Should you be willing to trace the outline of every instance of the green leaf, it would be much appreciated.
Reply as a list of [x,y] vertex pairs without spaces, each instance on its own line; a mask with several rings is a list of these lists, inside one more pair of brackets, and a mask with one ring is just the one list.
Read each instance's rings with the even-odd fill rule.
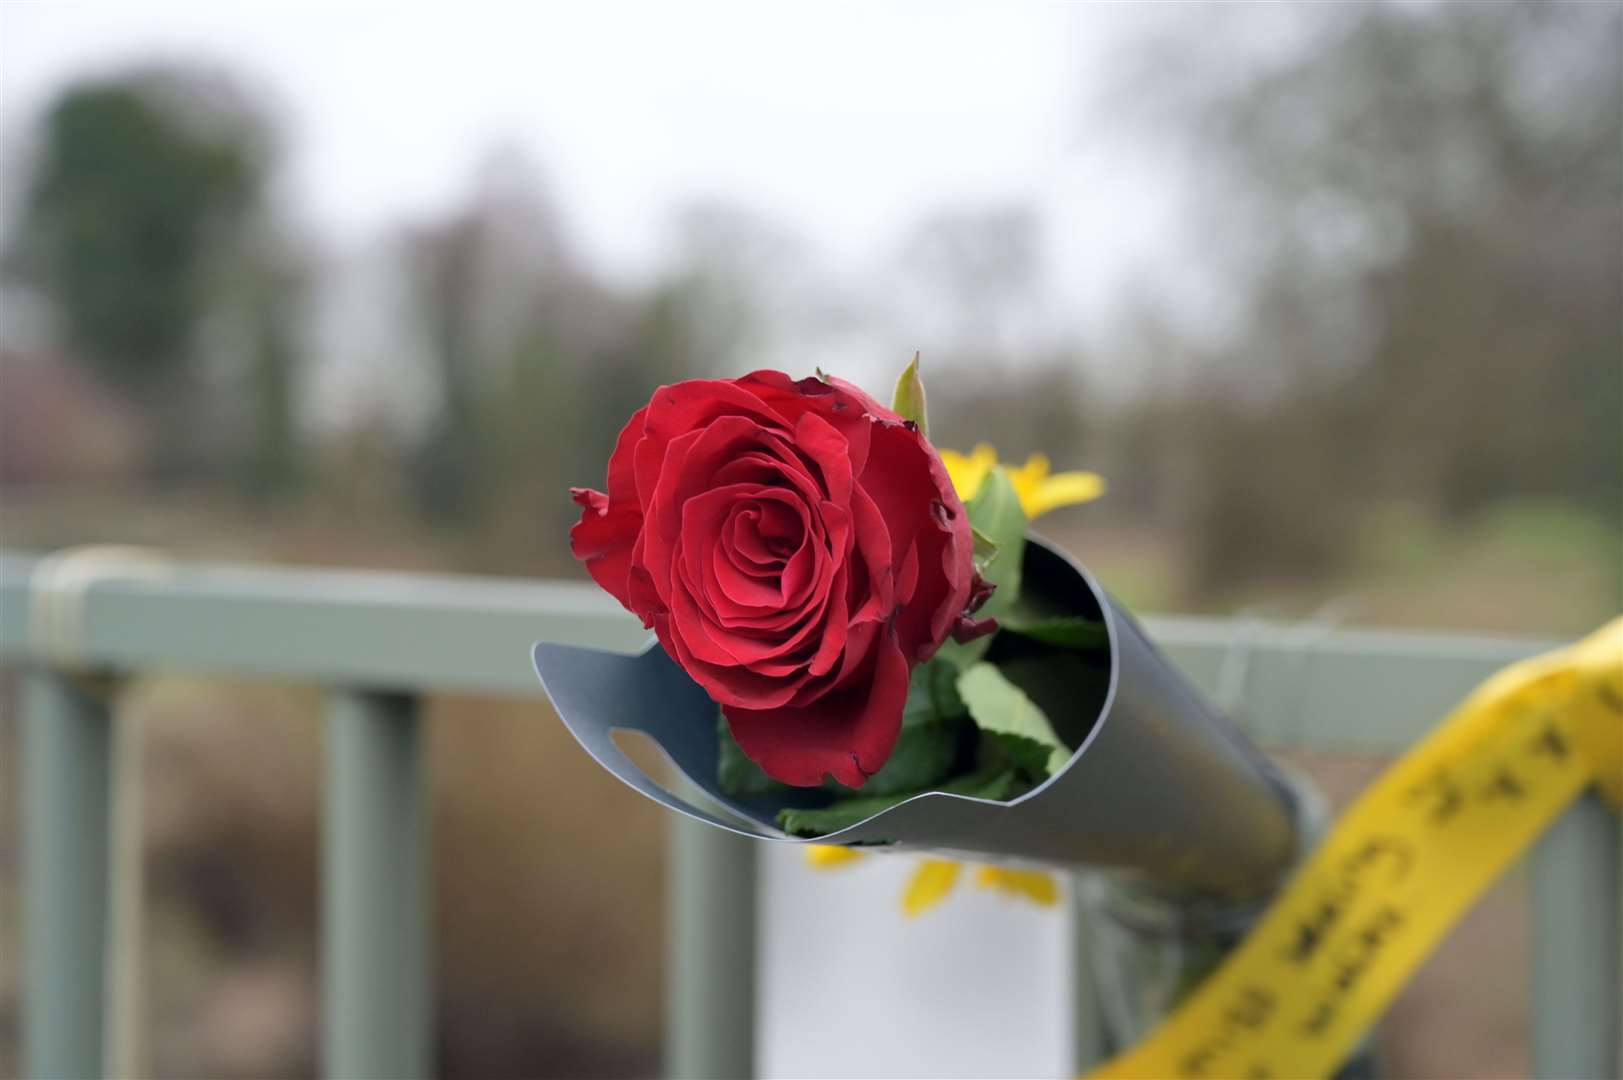
[[1012,770],[982,769],[952,782],[942,785],[938,790],[956,794],[988,799],[1004,800],[1016,797],[1030,788]]
[[934,658],[914,668],[910,679],[908,699],[904,707],[903,727],[935,721],[947,721],[965,715],[966,708],[956,689],[957,669],[946,661]]
[[925,389],[919,371],[920,356],[917,352],[898,378],[893,396],[893,410],[904,419],[915,423],[920,433],[928,438],[928,431]]
[[1058,771],[1069,758],[1070,752],[1059,739],[1046,715],[1020,688],[1011,682],[991,663],[978,663],[963,672],[958,679],[958,690],[976,723],[983,731],[1016,736],[1036,742],[1049,749],[1045,775]]
[[[860,796],[843,799],[827,807],[814,809],[786,808],[778,813],[778,826],[793,835],[804,837],[823,836],[858,823],[879,812],[923,792],[910,791],[886,796]],[[1003,767],[982,769],[941,785],[933,790],[988,799],[1005,800],[1022,794],[1030,787],[1014,768]]]
[[1032,738],[1007,732],[982,731],[982,759],[989,764],[1002,762],[1016,769],[1029,781],[1035,784],[1047,779],[1051,774],[1052,747]]
[[788,808],[779,811],[777,821],[779,828],[795,836],[813,838],[829,834],[857,823],[905,799],[909,795],[895,795],[884,797],[857,797],[840,800],[828,807],[812,809]]
[[1104,623],[1081,616],[1067,615],[1031,617],[1024,612],[1017,610],[1000,617],[1000,628],[1045,644],[1084,651],[1109,651],[1109,634]]
[[990,471],[974,498],[965,505],[972,527],[997,549],[997,557],[987,578],[999,587],[981,613],[997,613],[1011,610],[1018,599],[1025,537],[1026,520],[1016,490],[1005,469],[999,465]]
[[717,735],[719,747],[717,783],[724,792],[736,798],[748,798],[778,793],[787,790],[786,786],[770,778],[755,762],[748,758],[732,737],[724,716],[717,714]]
[[1024,692],[1049,719],[1065,746],[1078,746],[1087,738],[1109,694],[1111,673],[1108,654],[1046,648],[1039,652],[1022,656],[999,657],[999,673]]
[[[981,538],[976,546],[992,545],[996,550],[996,557],[980,570],[983,578],[996,586],[995,593],[976,614],[978,618],[999,618],[1014,608],[1020,592],[1026,521],[1017,493],[1005,470],[1000,466],[993,468],[981,485],[975,497],[965,505],[973,529]],[[989,635],[964,644],[948,641],[936,654],[962,670],[968,668],[983,658],[995,635]]]

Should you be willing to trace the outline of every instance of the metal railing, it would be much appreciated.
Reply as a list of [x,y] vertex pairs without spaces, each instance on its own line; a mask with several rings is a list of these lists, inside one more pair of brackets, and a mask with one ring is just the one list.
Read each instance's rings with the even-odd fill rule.
[[[31,555],[0,555],[0,663],[23,669],[24,1074],[33,1077],[106,1075],[126,1024],[114,958],[129,933],[109,899],[121,884],[110,837],[118,826],[118,731],[108,697],[119,676],[155,670],[254,676],[329,687],[322,920],[323,1068],[332,1077],[427,1076],[432,1060],[424,763],[418,701],[436,691],[538,697],[527,649],[536,638],[632,650],[645,639],[641,627],[598,590],[584,585],[485,578],[201,565],[149,565],[126,576],[116,559],[72,576]],[[1555,643],[1383,632],[1284,629],[1222,619],[1147,619],[1147,629],[1172,658],[1264,745],[1394,753],[1416,740],[1491,671]],[[1618,1072],[1623,913],[1619,822],[1588,797],[1557,824],[1533,853],[1532,1057],[1539,1076],[1606,1076]],[[674,1076],[749,1076],[755,1065],[755,843],[673,817],[669,900],[667,1060]],[[1098,1055],[1096,1015],[1079,976],[1074,1044],[1079,1067]]]

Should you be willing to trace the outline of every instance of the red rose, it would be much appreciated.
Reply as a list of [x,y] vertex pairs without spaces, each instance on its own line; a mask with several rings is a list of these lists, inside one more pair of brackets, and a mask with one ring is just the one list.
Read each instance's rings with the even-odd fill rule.
[[776,371],[760,371],[735,380],[693,380],[662,387],[622,430],[608,467],[607,493],[574,489],[584,513],[571,534],[574,553],[600,585],[654,630],[667,652],[720,704],[739,747],[774,779],[799,786],[817,785],[826,774],[855,787],[887,762],[898,736],[912,666],[930,657],[950,633],[961,628],[974,576],[970,524],[939,457],[915,427],[841,379],[793,379]]

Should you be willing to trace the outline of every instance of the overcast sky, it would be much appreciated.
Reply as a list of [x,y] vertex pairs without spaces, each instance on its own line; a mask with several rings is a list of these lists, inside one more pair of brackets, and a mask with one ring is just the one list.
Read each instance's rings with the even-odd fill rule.
[[0,88],[7,147],[67,79],[153,59],[217,60],[275,101],[288,135],[287,190],[301,217],[321,234],[341,242],[454,203],[484,152],[501,143],[519,146],[543,167],[565,214],[591,254],[613,269],[636,271],[655,257],[670,208],[695,196],[720,197],[784,222],[839,260],[872,258],[928,207],[1028,198],[1041,206],[1063,238],[1056,269],[1074,288],[1089,292],[1158,242],[1154,179],[1117,156],[1107,169],[1085,107],[1114,50],[1147,14],[1133,8],[1038,5],[517,4],[347,5],[341,4],[5,3]]

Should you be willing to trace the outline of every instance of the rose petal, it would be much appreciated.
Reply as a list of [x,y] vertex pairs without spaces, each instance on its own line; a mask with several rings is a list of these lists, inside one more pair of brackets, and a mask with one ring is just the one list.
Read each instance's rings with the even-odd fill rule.
[[854,490],[851,506],[854,546],[853,571],[859,568],[866,572],[859,576],[853,573],[854,599],[858,605],[853,617],[858,619],[888,618],[897,603],[894,593],[891,538],[884,519],[870,495],[860,487]]
[[729,380],[687,380],[680,383],[663,386],[656,390],[646,411],[645,428],[647,434],[657,440],[670,440],[697,429],[701,429],[722,417],[744,417],[760,425],[790,429],[784,418],[748,388]]
[[723,710],[738,746],[773,779],[795,786],[816,786],[828,775],[849,787],[859,787],[888,760],[899,734],[908,685],[909,666],[893,634],[885,632],[870,652],[869,663],[838,689],[804,706],[762,709],[726,705]]
[[740,615],[751,609],[756,613],[764,611],[781,611],[784,607],[784,596],[780,573],[749,571],[742,569],[732,547],[730,539],[726,534],[711,552],[711,564],[705,577],[715,582],[721,596],[715,598],[720,613],[719,599],[724,597],[734,609],[730,614]]
[[762,370],[743,376],[738,382],[769,405],[791,425],[808,412],[815,412],[846,436],[853,474],[860,474],[866,464],[870,445],[870,416],[900,422],[901,418],[855,386],[841,380],[812,378],[794,380],[782,372]]
[[827,498],[841,506],[850,501],[853,480],[849,441],[841,432],[815,412],[807,412],[800,417],[795,427],[794,445],[817,464],[822,475]]
[[674,615],[659,615],[654,618],[653,629],[668,653],[681,665],[685,672],[703,687],[709,696],[719,704],[761,709],[778,707],[790,701],[804,680],[759,675],[743,667],[716,665],[698,658],[688,646],[686,638],[674,627]]
[[[917,432],[898,424],[876,423],[868,465],[859,478],[859,485],[873,497],[889,529],[893,551],[905,551],[916,543],[920,571],[916,589],[897,615],[897,630],[904,649],[915,663],[929,657],[943,641],[966,605],[973,573],[969,520],[938,457]],[[920,493],[936,491],[936,498],[925,498]]]
[[[777,503],[802,515],[811,546],[821,544],[820,525],[790,491],[737,485],[698,495],[685,504],[683,534],[671,590],[672,628],[696,658],[719,667],[743,666],[758,674],[785,675],[802,670],[814,653],[801,647],[820,624],[819,616],[827,604],[827,591],[810,594],[814,604],[802,617],[791,608],[763,609],[772,618],[778,632],[765,635],[740,632],[738,626],[749,614],[727,598],[714,574],[714,561],[703,557],[714,552],[719,528],[714,522],[731,505],[742,499],[766,507]],[[834,630],[843,641],[843,622],[839,628],[825,627],[824,636]]]
[[662,602],[669,606],[674,559],[682,525],[682,509],[688,498],[701,494],[713,486],[711,479],[719,464],[739,452],[741,447],[755,445],[761,433],[760,426],[746,417],[728,416],[701,430],[687,433],[670,441],[645,510],[644,561]]
[[637,504],[639,495],[636,483],[634,460],[635,449],[645,435],[645,421],[648,410],[646,406],[635,412],[619,434],[609,460],[607,472],[607,492],[612,503],[623,502]]
[[[725,526],[734,510],[744,502],[763,508],[776,507],[774,514],[785,513],[791,520],[783,525],[803,543],[810,527],[809,513],[803,505],[792,507],[785,504],[791,497],[777,489],[764,489],[757,485],[728,485],[689,499],[683,507],[682,545],[688,580],[702,591],[702,607],[708,608],[717,616],[757,613],[783,608],[782,581],[756,579],[750,581],[735,573],[731,577],[739,579],[735,588],[727,588],[718,571],[718,564],[731,569],[725,557]],[[755,607],[755,612],[739,611],[739,605]],[[785,536],[783,543],[798,542]]]
[[570,531],[572,553],[583,563],[595,582],[624,606],[632,611],[629,581],[633,547],[642,524],[642,516],[635,503],[611,504],[606,494],[584,489],[575,489],[572,493],[577,503],[583,507],[581,519]]
[[828,497],[826,487],[811,475],[812,468],[800,452],[789,443],[763,430],[759,449],[742,453],[720,467],[714,475],[713,482],[717,485],[744,482],[793,487],[809,502],[818,502]]
[[742,573],[775,576],[781,573],[783,557],[772,552],[762,532],[760,523],[763,511],[759,506],[742,507],[728,524],[727,551],[732,561]]

